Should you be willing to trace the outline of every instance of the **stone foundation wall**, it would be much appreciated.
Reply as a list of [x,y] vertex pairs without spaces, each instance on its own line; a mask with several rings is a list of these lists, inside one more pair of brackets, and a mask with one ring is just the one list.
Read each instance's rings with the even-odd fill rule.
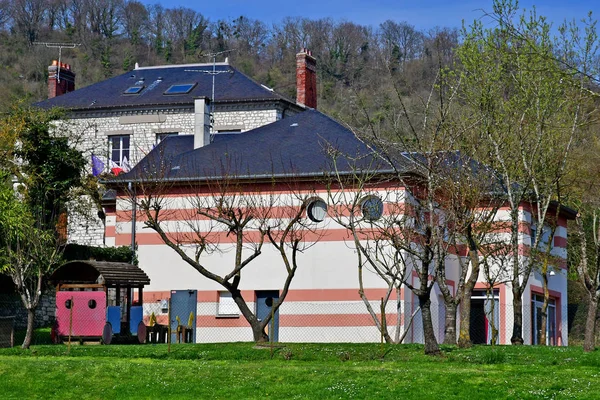
[[[15,316],[14,324],[15,330],[25,329],[27,325],[27,311],[24,307],[20,298],[18,295],[0,295],[0,316]],[[55,318],[55,293],[52,289],[43,293],[39,304],[36,310],[35,321],[35,328],[51,326],[54,322]]]

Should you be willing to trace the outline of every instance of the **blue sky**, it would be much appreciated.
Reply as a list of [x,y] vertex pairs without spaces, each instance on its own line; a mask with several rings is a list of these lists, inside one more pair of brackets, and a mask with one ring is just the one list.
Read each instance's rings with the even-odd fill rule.
[[[177,0],[140,0],[146,4],[159,3],[168,8],[181,6],[195,9],[211,20],[234,18],[242,15],[268,23],[280,22],[286,16],[300,16],[314,19],[328,17],[338,20],[345,20],[365,25],[376,26],[388,19],[399,21],[407,21],[419,29],[426,30],[437,26],[460,27],[464,18],[468,22],[481,16],[482,10],[491,11],[492,0],[445,0],[376,0],[370,1],[348,0],[291,0],[209,0],[205,1]],[[521,8],[529,9],[535,4],[539,14],[544,15],[556,24],[566,19],[580,19],[586,16],[588,11],[593,11],[596,18],[600,18],[600,0],[523,0],[519,2]]]

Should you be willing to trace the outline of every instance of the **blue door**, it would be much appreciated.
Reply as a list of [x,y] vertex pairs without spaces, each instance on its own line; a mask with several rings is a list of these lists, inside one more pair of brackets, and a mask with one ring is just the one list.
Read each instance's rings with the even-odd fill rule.
[[[178,333],[182,333],[179,336],[179,342],[186,342],[184,333],[181,328],[178,330],[179,325],[192,328],[191,339],[192,344],[196,342],[196,321],[197,299],[197,290],[171,290],[170,314],[171,336],[171,343],[178,343]],[[191,318],[191,325],[189,323]]]
[[[265,291],[256,291],[256,310],[257,318],[261,321],[271,315],[272,307],[279,298],[279,292],[275,290],[269,290]],[[265,329],[270,341],[278,342],[279,316],[279,310],[274,315],[272,320]]]

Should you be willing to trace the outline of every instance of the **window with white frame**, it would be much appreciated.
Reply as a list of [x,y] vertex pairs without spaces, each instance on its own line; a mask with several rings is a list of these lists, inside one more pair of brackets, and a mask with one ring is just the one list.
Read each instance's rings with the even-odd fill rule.
[[130,163],[130,135],[116,135],[109,137],[110,153],[110,160],[117,164],[117,165],[122,166],[122,162],[125,157]]
[[[537,345],[541,343],[542,331],[542,316],[543,296],[538,294],[532,294],[531,308],[532,344]],[[548,302],[546,325],[546,345],[557,345],[556,330],[556,303],[555,299],[550,298]]]
[[239,308],[233,299],[231,293],[226,291],[220,291],[219,294],[219,299],[217,307],[217,316],[226,317],[238,317],[240,312]]

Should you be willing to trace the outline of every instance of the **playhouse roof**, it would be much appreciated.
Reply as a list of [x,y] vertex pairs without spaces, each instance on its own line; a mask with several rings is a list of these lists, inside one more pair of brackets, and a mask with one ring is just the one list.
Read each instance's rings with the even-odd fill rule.
[[142,269],[135,265],[129,263],[119,262],[110,262],[90,260],[77,260],[65,263],[60,267],[50,276],[49,280],[54,283],[73,284],[103,284],[107,286],[124,286],[137,287],[146,285],[150,283],[150,279]]

